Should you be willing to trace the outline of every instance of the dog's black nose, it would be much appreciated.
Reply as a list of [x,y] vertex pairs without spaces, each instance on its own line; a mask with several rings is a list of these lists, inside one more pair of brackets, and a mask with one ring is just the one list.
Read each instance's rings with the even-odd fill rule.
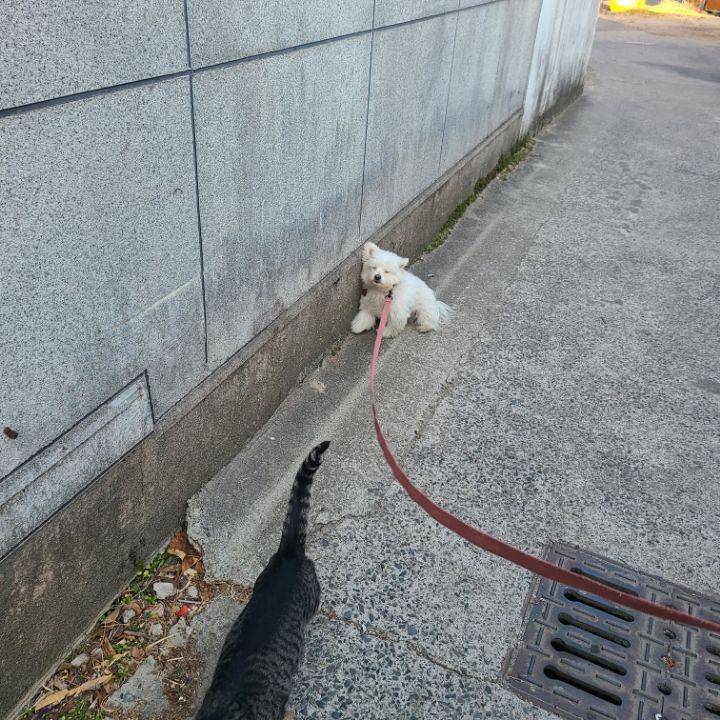
[[376,283],[380,283],[382,278],[381,274],[377,273],[379,274],[375,274],[373,279]]

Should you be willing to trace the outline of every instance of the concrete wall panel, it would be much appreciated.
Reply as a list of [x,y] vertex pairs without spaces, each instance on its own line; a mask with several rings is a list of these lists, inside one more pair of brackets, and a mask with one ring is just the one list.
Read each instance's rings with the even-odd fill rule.
[[504,28],[504,3],[496,2],[464,11],[459,14],[454,53],[451,84],[444,135],[441,173],[446,171],[492,132],[491,121],[496,82],[502,49],[502,37],[501,32]]
[[371,37],[362,36],[248,62],[199,75],[195,80],[198,162],[207,296],[208,344],[211,363],[218,364],[235,352],[359,245],[358,235]]
[[3,422],[19,431],[16,441],[0,436],[0,478],[51,442],[149,367],[155,412],[162,412],[198,382],[204,366],[204,336],[199,276],[199,256],[188,79],[178,79],[88,98],[0,119],[0,205],[2,212],[0,270],[5,301],[0,304],[0,363],[3,373],[2,403]]
[[457,13],[419,22],[385,29],[375,33],[368,123],[362,222],[362,233],[365,238],[379,228],[407,203],[436,179],[439,173],[439,165],[449,86]]
[[[493,103],[492,125],[498,125],[511,112],[510,99],[513,78],[516,69],[520,63],[518,56],[520,34],[523,28],[525,12],[515,0],[503,0],[504,8],[504,27],[502,31],[502,38],[503,56],[498,74]],[[526,4],[530,0],[521,0]]]
[[192,63],[195,68],[361,31],[372,27],[373,0],[239,0],[188,0],[188,8]]
[[0,109],[174,72],[187,67],[187,55],[183,0],[112,0],[84,0],[80,2],[5,0],[0,5]]

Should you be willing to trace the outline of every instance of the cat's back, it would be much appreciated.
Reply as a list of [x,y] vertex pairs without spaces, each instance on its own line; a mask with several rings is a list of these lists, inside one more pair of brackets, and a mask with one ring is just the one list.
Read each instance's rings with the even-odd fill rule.
[[231,718],[235,720],[261,720],[266,717],[261,712],[284,704],[301,657],[305,623],[316,610],[319,599],[319,587],[312,562],[306,558],[283,558],[275,555],[256,582],[251,599],[232,627],[223,647],[211,687],[197,716],[197,720],[215,720]]
[[257,581],[250,600],[238,621],[239,640],[246,653],[254,652],[257,648],[273,644],[288,624],[302,624],[304,594],[308,564],[313,564],[305,558],[282,558],[275,555]]

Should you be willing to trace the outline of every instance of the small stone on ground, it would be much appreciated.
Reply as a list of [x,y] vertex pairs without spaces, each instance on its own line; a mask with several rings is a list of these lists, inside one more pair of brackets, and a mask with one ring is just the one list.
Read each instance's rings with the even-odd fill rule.
[[162,637],[164,634],[164,630],[162,624],[158,623],[155,623],[149,626],[149,634],[153,637]]
[[107,705],[112,709],[135,713],[142,720],[149,720],[162,714],[168,709],[168,702],[163,690],[157,661],[152,657],[148,657],[138,668],[132,678],[128,681],[108,699]]
[[70,664],[74,667],[78,668],[83,666],[90,660],[89,656],[85,653],[81,653],[72,660]]
[[153,586],[153,590],[158,599],[163,600],[168,598],[174,595],[176,591],[175,587],[172,583],[164,582],[156,582]]

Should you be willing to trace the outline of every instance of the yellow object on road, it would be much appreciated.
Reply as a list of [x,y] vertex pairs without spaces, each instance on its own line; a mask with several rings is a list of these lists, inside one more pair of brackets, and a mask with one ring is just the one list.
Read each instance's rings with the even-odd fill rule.
[[632,10],[642,10],[645,6],[645,0],[610,0],[610,8],[611,12],[624,12]]
[[673,0],[610,0],[610,8],[611,12],[642,11],[661,14],[678,15],[698,17],[704,16],[687,2],[683,3]]

